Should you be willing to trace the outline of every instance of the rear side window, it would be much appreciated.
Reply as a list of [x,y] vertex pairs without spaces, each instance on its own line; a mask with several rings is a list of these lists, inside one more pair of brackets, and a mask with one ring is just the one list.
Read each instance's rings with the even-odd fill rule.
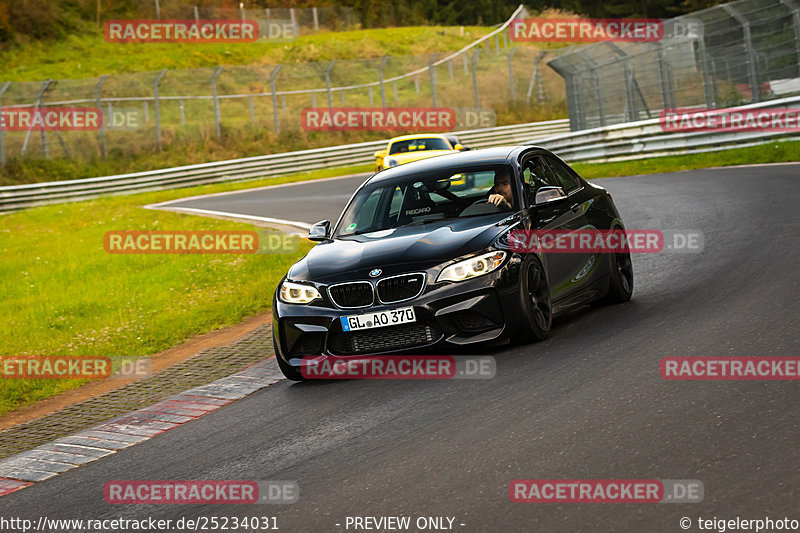
[[564,191],[568,193],[580,188],[580,182],[576,174],[567,166],[555,157],[548,155],[543,155],[545,159],[555,175],[558,181],[558,185],[561,186]]

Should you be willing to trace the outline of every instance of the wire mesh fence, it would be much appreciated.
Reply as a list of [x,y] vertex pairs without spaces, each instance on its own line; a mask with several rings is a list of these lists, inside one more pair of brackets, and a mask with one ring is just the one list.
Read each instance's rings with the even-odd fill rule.
[[612,124],[657,117],[660,110],[692,107],[721,108],[756,102],[800,93],[800,5],[794,0],[740,0],[665,21],[665,39],[654,43],[601,43],[572,48],[547,63],[564,78],[571,127],[573,131]]
[[419,56],[389,56],[366,59],[251,66],[226,66],[121,74],[76,80],[0,83],[0,106],[4,109],[49,109],[70,106],[100,109],[103,117],[100,127],[92,131],[0,131],[0,154],[3,165],[11,157],[47,157],[102,158],[134,155],[206,139],[223,139],[232,134],[291,135],[304,129],[300,119],[304,108],[368,107],[372,108],[435,107],[456,109],[457,128],[464,129],[493,126],[486,122],[487,112],[494,119],[496,110],[547,108],[565,104],[559,77],[544,65],[556,52],[541,51],[528,46],[514,46],[502,27],[456,53]]

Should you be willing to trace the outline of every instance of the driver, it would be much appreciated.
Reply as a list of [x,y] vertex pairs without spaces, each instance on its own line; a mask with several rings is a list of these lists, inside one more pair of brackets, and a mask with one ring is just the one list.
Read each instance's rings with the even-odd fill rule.
[[494,183],[493,187],[489,190],[488,202],[499,207],[503,207],[512,208],[512,200],[513,202],[512,192],[509,175],[507,169],[503,167],[495,172]]

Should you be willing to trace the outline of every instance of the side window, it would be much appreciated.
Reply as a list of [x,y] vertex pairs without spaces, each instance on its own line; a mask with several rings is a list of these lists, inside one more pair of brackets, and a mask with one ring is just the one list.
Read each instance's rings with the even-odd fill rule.
[[557,180],[540,156],[532,156],[523,162],[522,167],[522,175],[524,187],[528,205],[533,204],[536,191],[543,186],[555,186],[559,185]]
[[575,173],[559,160],[552,156],[546,155],[545,158],[548,164],[553,171],[557,178],[560,186],[568,193],[579,188],[580,184],[579,180]]

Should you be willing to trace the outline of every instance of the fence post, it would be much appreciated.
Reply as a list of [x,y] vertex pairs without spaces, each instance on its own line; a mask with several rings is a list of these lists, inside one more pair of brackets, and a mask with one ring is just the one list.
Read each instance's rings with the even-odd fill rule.
[[496,55],[499,56],[500,54],[500,45],[499,34],[495,34],[495,35]]
[[251,122],[255,122],[255,118],[254,105],[253,96],[249,96],[248,101],[249,99],[249,108],[251,120]]
[[181,125],[184,126],[186,125],[184,102],[182,98],[180,101],[179,99],[179,106],[181,121]]
[[451,59],[447,61],[449,73],[450,81],[454,81],[453,62],[452,57]]
[[214,73],[211,80],[212,88],[212,93],[214,112],[216,134],[219,140],[221,138],[221,121],[220,110],[217,87],[217,79],[223,70],[223,66],[219,66]]
[[419,94],[420,92],[419,80],[419,76],[418,74],[414,76],[414,81],[416,94]]
[[156,132],[157,150],[161,151],[162,147],[160,113],[159,91],[158,87],[161,80],[167,73],[167,69],[163,69],[156,78],[154,82],[154,106],[156,125]]
[[313,7],[312,9],[313,19],[313,23],[314,31],[317,32],[319,31],[318,12],[317,7]]
[[379,77],[382,106],[385,109],[387,106],[386,102],[385,87],[384,81],[383,70],[390,57],[391,56],[386,55],[388,56],[384,56],[379,66]]
[[[0,166],[6,166],[5,136],[5,128],[0,126]],[[2,117],[2,96],[9,86],[10,86],[11,82],[6,82],[0,89],[0,117]]]
[[[105,159],[107,155],[105,140],[105,124],[106,120],[101,120],[100,128],[98,133],[102,159]],[[101,111],[101,99],[100,95],[101,87],[109,75],[103,75],[95,87],[95,96],[97,109]],[[109,113],[109,119],[111,119],[111,113]]]
[[430,78],[432,98],[432,105],[435,109],[437,106],[436,80],[435,61],[439,54],[438,52],[433,54],[429,61],[428,66]]
[[509,79],[510,97],[512,101],[515,99],[515,86],[513,72],[512,62],[512,58],[517,49],[516,47],[512,47],[507,56],[508,73]]
[[[751,92],[751,102],[759,102],[757,74],[757,64],[753,44],[749,20],[741,14],[729,4],[719,6],[726,11],[742,26],[744,37],[745,52],[747,59],[748,67],[749,81]],[[705,64],[705,49],[703,46],[703,58]],[[708,73],[704,72],[704,83],[706,74]]]
[[462,54],[464,71],[465,75],[467,75],[469,74],[468,65],[468,61],[467,57],[466,52]]
[[393,88],[394,100],[395,104],[399,103],[397,81],[394,81],[393,84]]
[[290,8],[290,18],[293,28],[295,37],[296,36],[300,35],[299,34],[298,26],[297,25],[295,13],[294,7]]
[[279,134],[280,132],[280,127],[278,107],[277,101],[276,86],[275,80],[280,70],[282,65],[278,64],[273,70],[270,76],[271,97],[273,110],[274,122],[276,133]]
[[326,90],[327,91],[328,107],[331,108],[333,107],[333,103],[331,85],[330,76],[330,72],[333,67],[335,63],[335,60],[332,60],[328,65],[325,70]]
[[537,92],[537,103],[541,103],[543,99],[543,83],[539,72],[541,60],[543,59],[545,53],[544,51],[540,51],[535,60],[526,96],[528,105],[530,102],[530,98],[531,98],[534,86],[538,83],[539,89]]
[[370,107],[372,107],[374,106],[374,102],[373,89],[371,85],[369,88],[368,86],[369,95],[369,99]]
[[160,9],[159,0],[155,0],[155,4],[156,16],[157,19],[160,19]]
[[474,98],[475,108],[478,109],[480,108],[480,98],[478,86],[477,81],[477,76],[476,72],[477,68],[477,64],[479,59],[480,49],[476,48],[471,60],[472,72],[472,77],[474,94]]
[[194,6],[194,16],[196,25],[200,26],[199,25],[199,11],[197,6]]
[[[52,80],[48,79],[43,84],[37,95],[36,101],[34,109],[38,109],[40,108],[43,95],[46,90],[52,82]],[[44,156],[48,157],[48,152],[46,136],[46,132],[42,128],[41,134],[42,148]],[[23,156],[26,152],[32,130],[33,129],[29,129],[26,134],[21,153]]]

